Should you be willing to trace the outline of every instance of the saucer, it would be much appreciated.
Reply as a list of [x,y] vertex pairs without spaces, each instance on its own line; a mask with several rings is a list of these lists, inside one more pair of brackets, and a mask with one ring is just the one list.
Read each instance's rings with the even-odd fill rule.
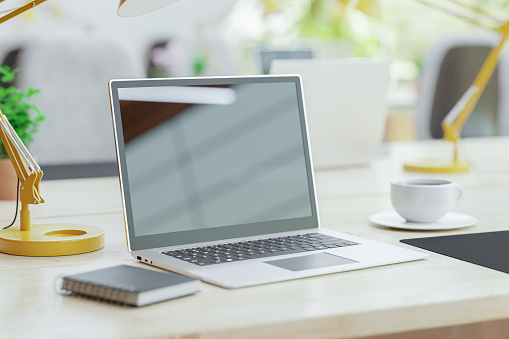
[[445,230],[454,229],[472,226],[477,223],[477,219],[471,216],[459,213],[450,212],[436,222],[432,223],[424,223],[408,222],[394,211],[388,211],[374,214],[368,219],[373,223],[384,226],[401,229],[416,230]]

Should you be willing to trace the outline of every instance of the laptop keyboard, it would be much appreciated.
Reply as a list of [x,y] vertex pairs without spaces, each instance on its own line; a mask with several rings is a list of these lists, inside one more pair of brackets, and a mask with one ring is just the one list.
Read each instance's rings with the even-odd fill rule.
[[359,244],[354,242],[318,233],[303,234],[273,238],[222,244],[218,245],[199,247],[163,252],[162,253],[175,258],[201,266],[252,259],[313,251],[356,245]]

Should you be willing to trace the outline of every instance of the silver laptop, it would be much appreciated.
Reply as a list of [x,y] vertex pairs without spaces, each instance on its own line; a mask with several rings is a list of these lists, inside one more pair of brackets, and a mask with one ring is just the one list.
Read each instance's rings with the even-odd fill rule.
[[235,288],[414,260],[426,257],[422,253],[320,228],[307,134],[300,76],[254,76],[174,79],[117,80],[109,82],[128,247],[133,257],[142,262],[166,269],[197,277],[207,282],[228,288]]
[[378,156],[384,136],[387,108],[387,94],[389,86],[389,74],[390,62],[386,59],[364,58],[347,58],[343,59],[275,60],[271,62],[270,74],[299,74],[303,80],[311,148],[313,155],[313,164],[315,168],[324,168],[367,164]]

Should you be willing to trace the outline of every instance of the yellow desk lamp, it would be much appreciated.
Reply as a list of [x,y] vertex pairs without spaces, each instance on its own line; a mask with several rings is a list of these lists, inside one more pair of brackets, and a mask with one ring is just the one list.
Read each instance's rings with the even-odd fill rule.
[[43,174],[40,168],[24,145],[7,119],[0,111],[0,138],[3,143],[20,182],[19,187],[20,191],[19,195],[22,208],[20,214],[20,227],[0,229],[0,252],[17,255],[34,256],[51,256],[83,253],[97,250],[104,247],[104,230],[94,226],[61,224],[31,225],[30,217],[29,204],[45,203],[39,192],[39,184]]
[[[8,154],[19,180],[19,199],[21,203],[20,222],[20,227],[8,227],[0,230],[0,252],[9,254],[25,256],[56,256],[77,254],[95,251],[104,247],[104,231],[98,227],[85,225],[61,224],[31,225],[29,206],[31,204],[37,205],[45,202],[39,191],[39,185],[43,175],[42,171],[13,128],[6,117],[0,110],[0,138]],[[119,5],[118,14],[124,17],[130,17],[149,13],[174,3],[179,0],[121,0]],[[48,0],[35,0],[24,5],[0,11],[0,13],[8,13],[0,17],[0,24]]]
[[[446,7],[442,4],[431,3],[427,0],[416,0],[419,2],[431,7],[436,8],[456,16],[474,23],[482,27],[494,30],[499,34],[499,41],[497,45],[493,47],[484,62],[473,82],[467,90],[443,120],[441,124],[444,133],[443,140],[453,142],[454,144],[454,152],[452,161],[424,160],[415,162],[405,163],[404,168],[409,171],[432,172],[466,172],[471,168],[469,163],[460,159],[458,153],[458,142],[461,137],[460,133],[465,123],[478,102],[493,73],[497,66],[500,52],[502,48],[509,36],[509,22],[505,22],[501,21],[479,8],[470,7],[456,0],[449,0],[449,2],[469,11],[476,11],[476,18],[463,14]],[[490,22],[490,24],[483,22],[485,21]]]

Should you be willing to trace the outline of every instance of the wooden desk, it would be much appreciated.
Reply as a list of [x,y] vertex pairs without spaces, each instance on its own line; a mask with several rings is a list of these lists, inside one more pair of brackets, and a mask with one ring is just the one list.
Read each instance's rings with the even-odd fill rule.
[[[445,337],[444,333],[456,333],[468,338],[493,337],[493,331],[508,331],[507,322],[499,319],[509,319],[509,275],[432,253],[428,259],[419,261],[235,290],[227,290],[203,283],[200,294],[141,308],[125,308],[89,300],[59,296],[53,289],[54,280],[60,274],[71,274],[124,263],[138,265],[127,253],[118,184],[115,178],[92,179],[43,182],[41,189],[47,204],[33,208],[34,223],[65,222],[94,224],[106,229],[106,248],[94,253],[65,257],[43,258],[27,258],[0,254],[0,338],[245,338],[345,338],[370,336],[412,331],[410,338]],[[417,176],[402,171],[402,160],[429,152],[440,155],[447,146],[439,142],[390,144],[382,156],[370,166],[318,172],[316,178],[322,226],[401,246],[408,246],[397,242],[402,238],[490,231],[509,229],[509,137],[465,140],[462,146],[474,164],[472,173],[445,175],[463,186],[465,193],[464,199],[455,210],[475,216],[479,221],[476,226],[462,230],[434,232],[401,231],[371,225],[367,218],[373,213],[390,209],[389,179],[400,176]],[[0,208],[2,225],[8,223],[14,211],[12,203],[2,202]]]

